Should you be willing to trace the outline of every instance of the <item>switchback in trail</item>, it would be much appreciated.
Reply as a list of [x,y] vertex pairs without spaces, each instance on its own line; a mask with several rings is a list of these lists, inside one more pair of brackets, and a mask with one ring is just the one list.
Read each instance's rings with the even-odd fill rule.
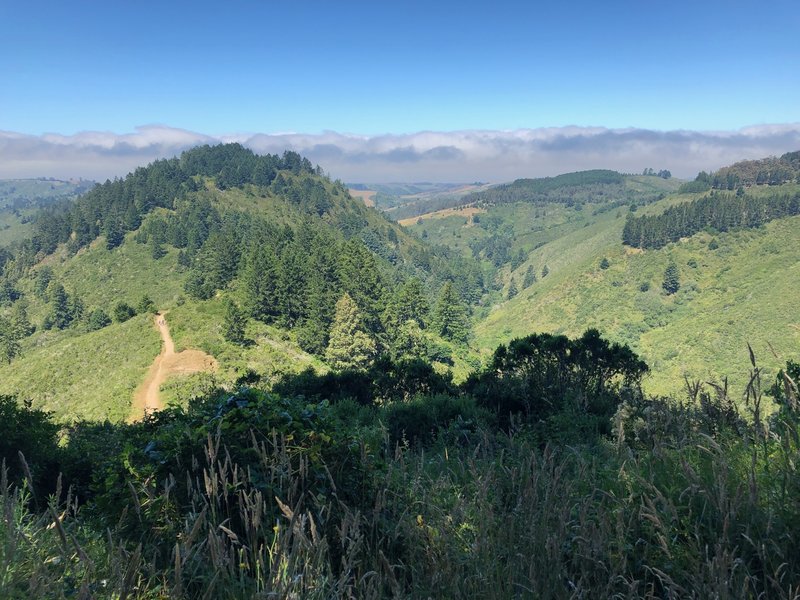
[[129,420],[134,421],[141,419],[145,414],[159,410],[163,407],[160,397],[160,387],[169,377],[175,374],[186,374],[200,372],[215,371],[218,365],[216,360],[211,356],[199,350],[188,349],[177,353],[166,322],[165,314],[159,313],[154,316],[154,321],[162,337],[163,345],[161,352],[155,359],[148,371],[146,378],[136,391]]

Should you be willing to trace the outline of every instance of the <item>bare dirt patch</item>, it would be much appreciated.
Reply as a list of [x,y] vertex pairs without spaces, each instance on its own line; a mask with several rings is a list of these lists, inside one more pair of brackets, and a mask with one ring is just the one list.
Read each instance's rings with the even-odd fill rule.
[[145,415],[164,408],[160,399],[160,387],[172,375],[214,371],[218,368],[218,363],[213,357],[199,350],[189,349],[176,353],[174,343],[170,334],[165,315],[160,313],[154,317],[155,326],[159,329],[163,343],[161,353],[157,356],[149,369],[144,381],[137,390],[134,397],[131,415],[128,421],[135,421],[140,419]]
[[445,218],[451,216],[461,216],[469,218],[476,214],[486,212],[486,210],[482,208],[474,206],[469,206],[461,208],[448,208],[414,217],[398,221],[399,224],[403,226],[408,226],[416,223],[418,219],[426,220],[428,219]]
[[372,190],[357,190],[349,189],[348,191],[352,197],[361,199],[367,207],[375,207],[375,196],[377,192]]

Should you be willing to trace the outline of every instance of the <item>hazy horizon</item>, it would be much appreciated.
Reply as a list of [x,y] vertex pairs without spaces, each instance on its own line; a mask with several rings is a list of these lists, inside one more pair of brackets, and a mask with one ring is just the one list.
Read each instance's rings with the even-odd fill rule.
[[800,123],[753,126],[733,131],[659,131],[633,128],[575,127],[524,129],[509,131],[471,130],[445,132],[427,131],[412,134],[367,136],[327,132],[316,134],[297,133],[208,135],[165,126],[142,126],[131,133],[83,132],[73,135],[45,134],[39,136],[0,131],[0,178],[57,177],[103,180],[121,176],[154,160],[174,156],[193,146],[237,141],[259,153],[279,153],[289,149],[303,154],[333,177],[349,182],[376,183],[393,181],[502,182],[524,177],[539,177],[600,167],[638,174],[645,168],[669,169],[675,177],[692,178],[701,170],[713,170],[743,159],[760,158],[800,149]]

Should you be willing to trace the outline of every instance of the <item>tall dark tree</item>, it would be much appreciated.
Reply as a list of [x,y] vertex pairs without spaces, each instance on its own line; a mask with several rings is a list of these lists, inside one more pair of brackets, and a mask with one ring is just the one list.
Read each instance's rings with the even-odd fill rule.
[[54,328],[59,329],[63,329],[69,326],[72,321],[72,313],[70,306],[69,298],[63,286],[59,283],[51,283],[49,294],[51,309],[45,320],[45,329],[49,329]]
[[673,262],[670,263],[665,270],[662,285],[662,287],[668,296],[674,294],[680,289],[680,284],[678,266]]
[[513,278],[512,278],[508,288],[507,295],[507,299],[510,300],[512,299],[517,295],[519,291],[515,282]]
[[535,283],[537,279],[535,271],[532,265],[527,267],[529,268],[526,269],[522,284],[523,289],[526,289]]
[[448,340],[463,343],[467,341],[469,334],[469,323],[466,309],[457,294],[451,282],[446,282],[441,291],[431,319],[431,328],[433,332]]
[[244,344],[245,340],[245,336],[246,318],[244,313],[231,299],[226,299],[225,304],[225,309],[223,321],[223,337],[228,341],[235,344],[240,345]]

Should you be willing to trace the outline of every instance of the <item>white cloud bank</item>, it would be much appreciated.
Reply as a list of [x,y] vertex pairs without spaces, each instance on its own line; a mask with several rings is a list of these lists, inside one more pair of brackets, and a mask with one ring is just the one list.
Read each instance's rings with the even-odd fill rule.
[[131,133],[83,132],[72,135],[45,134],[40,136],[0,131],[0,178],[49,177],[65,178],[74,177],[102,180],[124,174],[157,158],[171,157],[194,145],[237,141],[259,153],[281,153],[286,149],[297,151],[338,179],[350,182],[429,181],[443,182],[506,181],[522,177],[538,177],[591,168],[608,168],[626,172],[641,172],[642,168],[668,169],[676,176],[689,178],[701,170],[713,170],[739,160],[766,157],[800,149],[800,123],[753,126],[734,131],[660,131],[641,129],[611,129],[599,127],[561,127],[505,131],[471,130],[447,132],[426,131],[412,134],[364,136],[326,132],[319,134],[238,134],[210,136],[165,126],[144,126]]

